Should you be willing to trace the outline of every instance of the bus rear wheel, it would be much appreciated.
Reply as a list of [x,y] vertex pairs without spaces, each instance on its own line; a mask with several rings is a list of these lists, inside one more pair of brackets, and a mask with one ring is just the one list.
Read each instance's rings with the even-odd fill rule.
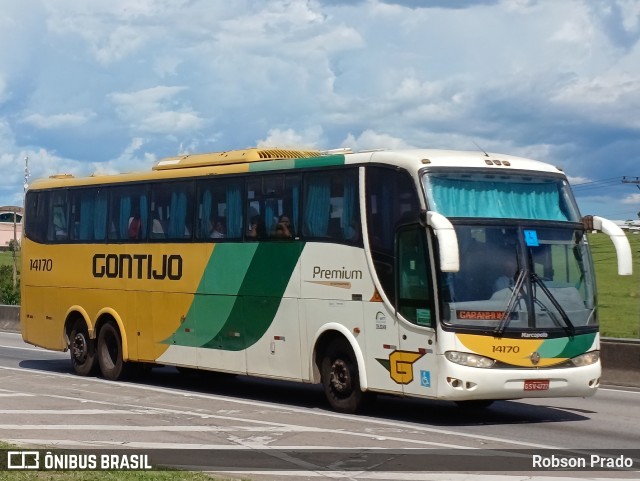
[[357,364],[352,348],[346,340],[335,340],[328,346],[324,354],[321,367],[322,379],[325,395],[332,408],[336,411],[344,413],[355,413],[363,407],[364,394],[361,389]]
[[72,366],[76,374],[83,376],[88,376],[94,373],[96,363],[96,356],[95,341],[90,339],[87,327],[83,321],[79,320],[74,324],[70,334],[70,341],[69,348]]
[[99,331],[97,347],[98,363],[103,377],[110,380],[117,380],[123,375],[125,364],[122,354],[122,342],[120,333],[118,327],[112,322],[107,322]]

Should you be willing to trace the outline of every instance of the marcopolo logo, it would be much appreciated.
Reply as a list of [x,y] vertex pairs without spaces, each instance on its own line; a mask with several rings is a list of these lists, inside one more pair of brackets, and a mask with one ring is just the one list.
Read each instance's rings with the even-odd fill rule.
[[92,270],[93,276],[97,278],[115,278],[168,280],[181,280],[183,269],[183,260],[181,256],[176,254],[170,255],[162,255],[161,260],[158,255],[154,258],[152,254],[95,254],[93,257]]

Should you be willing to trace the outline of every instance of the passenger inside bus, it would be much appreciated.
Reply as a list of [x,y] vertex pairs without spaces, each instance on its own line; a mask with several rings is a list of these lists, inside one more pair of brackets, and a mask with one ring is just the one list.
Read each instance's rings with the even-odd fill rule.
[[224,223],[219,219],[218,219],[214,222],[213,227],[210,236],[212,238],[224,238],[225,236],[225,232]]
[[140,217],[138,209],[134,209],[133,213],[129,220],[128,231],[128,235],[129,239],[135,240],[140,238],[140,234],[141,224]]
[[291,230],[289,217],[286,215],[282,215],[279,219],[275,227],[273,236],[277,238],[284,239],[289,239],[293,238],[293,234]]
[[151,238],[165,238],[165,230],[163,225],[161,221],[158,216],[158,213],[154,210],[152,213],[153,217],[152,222],[151,234]]
[[517,260],[514,253],[503,252],[499,259],[499,269],[500,267],[499,275],[495,280],[493,286],[494,292],[510,287],[514,286],[515,280],[514,280],[518,269]]
[[259,215],[255,215],[251,220],[250,226],[247,235],[248,238],[258,240],[264,238],[265,230],[265,225],[263,221]]

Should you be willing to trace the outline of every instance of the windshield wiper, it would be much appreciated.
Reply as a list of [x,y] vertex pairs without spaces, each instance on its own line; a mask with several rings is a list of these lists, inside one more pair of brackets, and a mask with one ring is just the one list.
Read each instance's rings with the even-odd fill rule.
[[520,270],[514,287],[498,326],[494,331],[494,335],[501,338],[510,321],[511,315],[518,301],[518,298],[526,277],[526,270]]
[[[559,313],[565,324],[563,328],[572,339],[575,334],[575,328],[563,307],[559,303],[555,297],[550,291],[542,279],[534,272],[532,272],[531,277],[532,281],[538,284],[548,298]],[[536,302],[543,307],[555,323],[559,324],[556,317],[536,296]]]

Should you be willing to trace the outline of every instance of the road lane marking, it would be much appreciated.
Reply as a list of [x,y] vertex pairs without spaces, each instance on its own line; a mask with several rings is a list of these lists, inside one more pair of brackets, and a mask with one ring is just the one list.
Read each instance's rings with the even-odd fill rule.
[[[152,414],[156,413],[154,410],[150,409],[146,412],[138,412],[120,409],[121,410],[115,409],[0,409],[0,414],[18,415],[19,414],[34,414],[57,415],[90,415],[113,414]],[[48,395],[39,395],[43,397]]]
[[[240,404],[260,408],[279,409],[295,413],[346,420],[357,423],[367,423],[380,426],[408,429],[425,433],[450,436],[460,438],[488,441],[540,449],[561,449],[555,446],[491,436],[452,431],[399,421],[388,421],[360,415],[348,415],[324,411],[303,409],[275,403],[270,403],[217,395],[188,392],[171,388],[165,388],[85,377],[81,381],[104,384],[165,394],[177,394],[181,396]],[[204,418],[212,418],[258,424],[280,426],[285,426],[289,424],[227,416],[222,416],[195,411],[161,408],[153,408],[154,410],[171,414],[189,415]],[[72,374],[54,373],[32,369],[18,368],[0,366],[1,370],[18,371],[24,373],[78,380],[78,376]],[[381,439],[457,449],[467,447],[460,445],[422,441],[386,436],[376,436]],[[143,408],[137,405],[91,400],[90,403],[122,407],[126,406],[138,409]],[[352,431],[339,430],[340,434],[349,434],[355,436],[372,436],[371,433],[356,433]],[[78,401],[75,397],[43,394],[43,396]]]
[[29,345],[22,346],[18,346],[0,345],[0,348],[23,350],[35,351],[48,354],[58,354],[65,357],[69,355],[62,351],[55,351]]
[[[61,425],[37,424],[0,424],[0,430],[50,430],[73,431],[84,431],[88,430],[99,431],[134,431],[157,432],[235,432],[243,431],[248,432],[287,433],[318,432],[316,433],[333,432],[333,430],[320,428],[293,425],[268,427],[258,426],[216,426],[194,425],[155,425],[151,426],[145,425],[140,426],[128,425],[109,425],[79,424],[71,425],[67,424]],[[66,411],[61,413],[65,415]]]

